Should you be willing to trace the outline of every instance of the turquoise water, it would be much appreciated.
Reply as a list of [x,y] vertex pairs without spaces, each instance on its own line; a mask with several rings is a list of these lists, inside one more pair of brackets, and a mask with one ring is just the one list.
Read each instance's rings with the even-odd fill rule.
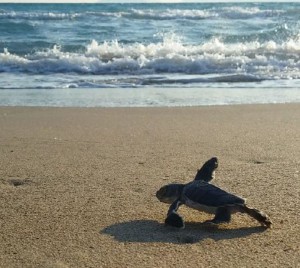
[[0,105],[39,106],[118,106],[181,106],[249,103],[267,103],[300,102],[300,3],[246,3],[208,4],[183,3],[179,4],[0,4]]

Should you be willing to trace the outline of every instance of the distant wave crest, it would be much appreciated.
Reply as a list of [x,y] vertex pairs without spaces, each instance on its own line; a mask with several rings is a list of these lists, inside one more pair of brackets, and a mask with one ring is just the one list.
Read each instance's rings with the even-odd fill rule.
[[77,17],[82,16],[78,13],[64,13],[44,12],[27,12],[7,11],[4,10],[0,11],[0,19],[14,19],[33,20],[59,20],[74,19]]
[[264,17],[281,15],[283,10],[267,10],[256,7],[237,7],[223,7],[217,8],[195,9],[167,9],[163,11],[154,9],[140,9],[134,8],[123,11],[94,11],[72,12],[42,12],[37,11],[33,12],[0,10],[0,19],[12,19],[35,20],[66,20],[90,17],[123,17],[133,19],[163,20],[186,19],[192,20],[212,18],[248,19],[261,16]]

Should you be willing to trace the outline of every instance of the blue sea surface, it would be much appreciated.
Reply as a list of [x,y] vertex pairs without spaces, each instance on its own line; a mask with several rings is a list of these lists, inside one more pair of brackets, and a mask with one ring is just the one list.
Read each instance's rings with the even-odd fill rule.
[[104,107],[169,106],[187,106],[256,103],[275,103],[300,102],[300,3],[221,3],[137,4],[105,4],[0,4],[0,106],[57,106]]

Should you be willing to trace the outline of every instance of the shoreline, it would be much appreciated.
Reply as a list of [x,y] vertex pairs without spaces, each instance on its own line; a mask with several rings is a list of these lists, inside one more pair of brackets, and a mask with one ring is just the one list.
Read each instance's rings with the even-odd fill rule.
[[[187,107],[100,108],[52,107],[0,107],[0,212],[0,267],[170,267],[174,266],[209,267],[265,267],[297,267],[300,263],[299,207],[300,109],[300,104],[253,104]],[[162,185],[173,182],[187,182],[192,180],[198,168],[211,156],[219,157],[219,167],[212,183],[247,199],[247,204],[268,214],[274,224],[272,229],[266,230],[247,216],[238,214],[232,215],[232,223],[209,229],[201,223],[213,216],[183,207],[178,211],[186,220],[186,229],[176,230],[164,227],[163,222],[168,206],[156,200],[155,193]]]
[[116,110],[121,109],[127,110],[134,109],[162,109],[160,110],[167,109],[190,109],[213,108],[239,107],[262,106],[295,106],[300,105],[300,102],[285,102],[281,103],[243,103],[221,104],[211,104],[201,105],[179,106],[26,106],[18,105],[14,106],[10,105],[0,105],[0,109],[28,109],[79,109],[77,110],[93,109],[97,110],[106,109]]
[[11,107],[23,106],[28,107],[93,107],[98,108],[113,107],[156,107],[160,108],[165,107],[193,107],[212,106],[235,105],[277,104],[292,103],[300,103],[299,91],[297,87],[287,88],[283,88],[271,87],[263,88],[247,85],[250,87],[244,87],[240,88],[236,87],[227,88],[199,87],[183,88],[179,87],[169,88],[152,87],[146,88],[99,88],[39,89],[4,89],[0,90],[0,106]]

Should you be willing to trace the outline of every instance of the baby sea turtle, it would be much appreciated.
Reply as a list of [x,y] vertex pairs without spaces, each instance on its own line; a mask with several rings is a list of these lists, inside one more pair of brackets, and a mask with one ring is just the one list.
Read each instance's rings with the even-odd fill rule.
[[[157,198],[162,202],[166,203],[171,204],[177,199],[181,196],[182,191],[185,186],[185,184],[173,183],[162,187],[156,194]],[[194,179],[194,181],[199,181],[199,180],[207,182],[209,182],[214,178],[215,174],[215,170],[217,169],[218,165],[218,161],[217,157],[213,157],[204,163],[204,165],[198,170]],[[161,189],[165,189],[166,193],[165,191]]]
[[[156,193],[157,198],[162,202],[171,204],[167,214],[167,217],[164,224],[180,228],[184,228],[184,222],[182,217],[177,212],[179,207],[184,204],[189,207],[215,215],[214,219],[206,222],[215,224],[226,223],[230,222],[232,214],[237,212],[246,213],[261,223],[264,227],[270,228],[272,223],[269,217],[264,213],[256,209],[248,207],[246,204],[246,200],[242,198],[227,192],[209,183],[213,176],[208,175],[209,172],[202,176],[202,175],[197,176],[202,168],[198,172],[195,178],[192,182],[185,184],[169,184],[162,187]],[[214,172],[216,168],[211,165],[210,173]],[[213,162],[210,158],[204,165],[209,162]]]

